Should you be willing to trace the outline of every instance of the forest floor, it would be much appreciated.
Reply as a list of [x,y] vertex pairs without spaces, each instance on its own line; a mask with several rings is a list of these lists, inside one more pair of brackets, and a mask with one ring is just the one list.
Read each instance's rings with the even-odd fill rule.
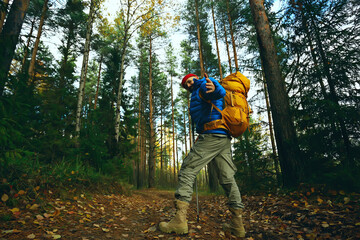
[[[7,206],[4,197],[0,205],[0,240],[9,239],[78,239],[82,240],[99,239],[171,239],[175,240],[186,239],[236,239],[236,237],[222,231],[221,224],[229,219],[230,214],[226,207],[226,198],[222,196],[210,195],[198,197],[201,210],[199,223],[197,222],[195,201],[192,201],[188,215],[189,233],[185,235],[168,234],[160,232],[158,228],[159,221],[167,221],[174,215],[173,202],[173,192],[154,189],[134,190],[131,195],[86,195],[82,194],[64,200],[48,197],[40,202],[30,202],[24,206],[12,207]],[[245,206],[244,221],[247,232],[245,239],[360,239],[360,195],[334,191],[323,194],[312,188],[307,192],[297,192],[273,194],[245,195],[243,199]]]

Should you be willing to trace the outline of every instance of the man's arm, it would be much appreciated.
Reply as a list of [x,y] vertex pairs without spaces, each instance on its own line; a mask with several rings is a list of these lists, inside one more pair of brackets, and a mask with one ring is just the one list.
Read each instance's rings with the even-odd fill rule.
[[214,100],[222,98],[226,95],[226,91],[225,90],[220,84],[218,81],[212,78],[207,78],[209,77],[205,74],[206,83],[201,84],[200,89],[202,96],[207,100]]

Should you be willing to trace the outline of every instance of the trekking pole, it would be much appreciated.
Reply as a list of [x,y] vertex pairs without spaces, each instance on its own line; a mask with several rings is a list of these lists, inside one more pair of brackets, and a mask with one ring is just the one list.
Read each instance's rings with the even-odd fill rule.
[[[197,174],[195,177],[195,184],[196,198],[197,214],[197,221],[199,224],[199,209],[198,194],[197,179]],[[192,130],[193,146],[194,148],[195,142],[195,134],[194,127],[194,123],[192,120]]]

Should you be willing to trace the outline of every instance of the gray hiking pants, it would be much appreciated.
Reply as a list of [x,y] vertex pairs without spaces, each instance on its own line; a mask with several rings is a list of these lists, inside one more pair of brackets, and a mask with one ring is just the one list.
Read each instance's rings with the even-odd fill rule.
[[222,134],[201,134],[190,152],[184,160],[178,175],[178,185],[175,194],[175,198],[181,201],[190,202],[192,198],[193,186],[196,176],[203,167],[213,160],[216,164],[219,178],[219,182],[223,187],[228,198],[228,206],[236,209],[243,208],[244,206],[241,200],[241,196],[236,182],[234,176],[237,169],[232,161],[231,150],[231,142],[230,138]]

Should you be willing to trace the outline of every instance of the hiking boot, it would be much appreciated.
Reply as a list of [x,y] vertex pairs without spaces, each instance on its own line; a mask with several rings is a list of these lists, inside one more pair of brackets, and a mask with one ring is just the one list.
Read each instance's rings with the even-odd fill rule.
[[238,237],[245,237],[246,232],[245,231],[242,219],[242,209],[236,209],[230,208],[231,216],[230,224],[225,223],[224,225],[223,223],[223,228],[225,232],[230,232],[234,235]]
[[177,234],[184,234],[188,233],[188,227],[186,218],[188,206],[189,206],[189,203],[183,201],[177,200],[175,200],[176,213],[173,219],[169,222],[160,222],[159,227],[159,228],[162,232],[169,233],[174,232]]

